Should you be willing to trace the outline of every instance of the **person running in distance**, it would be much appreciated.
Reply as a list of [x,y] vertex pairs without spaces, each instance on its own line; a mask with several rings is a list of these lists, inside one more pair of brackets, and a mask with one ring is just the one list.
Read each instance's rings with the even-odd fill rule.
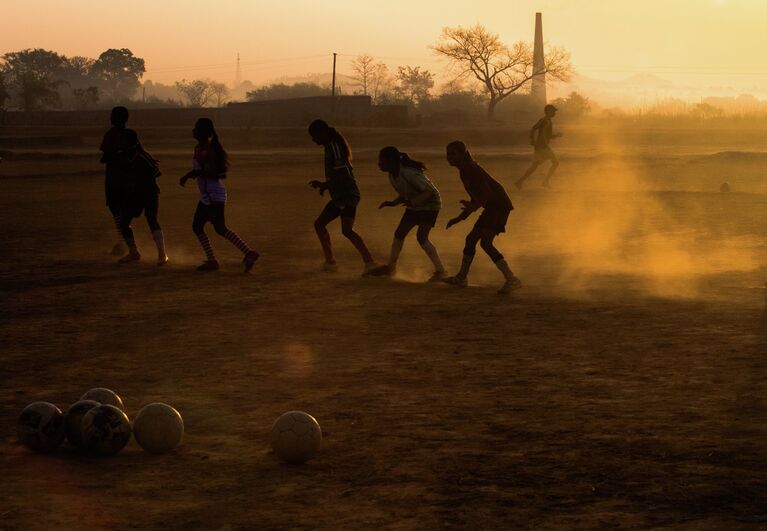
[[121,264],[140,260],[140,254],[137,247],[131,225],[132,220],[144,213],[157,248],[158,256],[156,265],[161,266],[168,262],[168,257],[165,251],[164,235],[158,220],[159,204],[159,189],[156,180],[161,174],[156,162],[142,147],[134,130],[126,129],[125,134],[126,148],[124,152],[124,159],[122,163],[128,180],[124,189],[119,218],[121,234],[129,249],[128,254],[120,260]]
[[503,187],[475,162],[464,143],[460,141],[454,141],[447,145],[446,154],[448,163],[459,170],[460,178],[471,199],[461,201],[463,208],[461,213],[447,222],[447,229],[466,219],[475,211],[482,208],[482,212],[466,238],[461,267],[456,275],[444,280],[449,284],[464,287],[468,285],[468,274],[475,255],[477,242],[503,274],[505,283],[498,293],[505,294],[522,287],[522,283],[512,272],[503,256],[494,245],[494,240],[498,234],[505,232],[505,226],[513,206],[509,197]]
[[360,235],[353,230],[356,212],[361,196],[353,174],[352,159],[352,152],[345,138],[335,129],[322,120],[312,121],[308,129],[309,135],[316,144],[324,147],[324,159],[325,181],[315,180],[310,181],[309,185],[323,195],[325,191],[329,191],[330,199],[314,223],[315,230],[320,241],[325,259],[324,270],[332,272],[337,270],[337,265],[334,257],[329,233],[326,227],[329,223],[337,218],[341,218],[342,233],[354,246],[360,254],[364,263],[363,277],[369,275],[371,271],[378,267]]
[[417,241],[432,262],[435,270],[429,282],[444,280],[446,273],[437,251],[429,239],[429,233],[435,225],[441,206],[441,198],[438,190],[424,173],[426,167],[424,163],[411,159],[406,153],[400,152],[396,147],[390,146],[380,150],[378,166],[380,170],[387,173],[391,184],[399,195],[394,200],[382,202],[379,208],[392,207],[405,204],[405,210],[394,235],[388,264],[382,266],[370,273],[375,276],[394,276],[398,259],[406,237],[413,228],[417,227]]
[[118,236],[118,240],[114,245],[111,252],[114,256],[125,253],[126,246],[122,236],[120,214],[122,209],[123,193],[127,178],[125,174],[124,154],[127,147],[126,143],[127,123],[129,116],[128,108],[122,106],[118,106],[111,109],[110,120],[112,127],[105,133],[99,149],[102,153],[100,162],[105,165],[105,187],[106,205],[111,213]]
[[244,269],[246,273],[250,271],[259,257],[258,253],[250,248],[237,234],[225,225],[225,205],[228,198],[224,182],[228,168],[228,156],[220,142],[212,121],[207,118],[199,118],[196,123],[192,133],[198,143],[194,150],[193,169],[180,179],[180,185],[184,186],[188,179],[195,178],[199,189],[200,197],[194,216],[192,227],[206,255],[206,261],[196,269],[200,271],[214,271],[219,269],[219,264],[204,229],[206,222],[212,223],[216,232],[228,240],[242,252]]
[[547,160],[551,161],[551,165],[547,174],[542,184],[543,187],[549,187],[551,178],[559,165],[559,161],[550,146],[550,141],[555,138],[562,137],[561,133],[553,133],[553,127],[552,120],[555,116],[558,110],[554,105],[549,104],[544,107],[544,117],[537,122],[530,131],[530,141],[534,148],[533,161],[521,178],[514,183],[518,189],[522,189],[526,180],[535,172],[537,168]]

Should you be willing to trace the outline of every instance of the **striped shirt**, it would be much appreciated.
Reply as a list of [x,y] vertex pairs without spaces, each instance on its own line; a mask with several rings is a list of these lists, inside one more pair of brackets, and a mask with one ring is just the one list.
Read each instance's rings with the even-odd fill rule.
[[215,154],[211,145],[199,145],[195,147],[193,162],[193,170],[220,175],[220,178],[214,178],[204,175],[198,175],[196,179],[200,195],[200,202],[209,206],[212,202],[225,203],[227,200],[227,192],[223,180],[226,176],[226,174],[215,160]]
[[421,169],[401,165],[398,175],[389,174],[389,179],[391,184],[401,197],[410,200],[414,197],[428,190],[433,193],[424,202],[418,205],[408,206],[407,209],[417,211],[439,211],[441,208],[441,197],[436,187],[424,173]]

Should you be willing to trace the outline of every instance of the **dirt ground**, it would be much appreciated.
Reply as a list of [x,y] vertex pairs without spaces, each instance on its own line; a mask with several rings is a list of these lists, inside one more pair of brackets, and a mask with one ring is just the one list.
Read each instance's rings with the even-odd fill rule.
[[[478,160],[510,190],[516,208],[498,244],[526,286],[508,298],[495,295],[501,276],[480,252],[467,290],[423,283],[431,271],[412,234],[405,247],[398,280],[360,278],[362,265],[336,224],[331,231],[340,267],[336,274],[320,273],[321,254],[311,223],[325,202],[305,185],[321,175],[321,152],[304,138],[269,145],[228,132],[234,165],[229,180],[228,224],[263,254],[252,274],[243,275],[237,249],[209,231],[223,268],[212,275],[193,271],[203,256],[190,227],[197,194],[175,183],[188,166],[192,146],[185,130],[138,131],[163,165],[161,215],[172,261],[162,270],[154,266],[151,241],[143,219],[134,223],[145,262],[119,267],[107,253],[116,239],[102,197],[103,176],[93,153],[96,135],[86,131],[80,143],[47,148],[8,139],[51,131],[5,131],[0,139],[0,283],[3,295],[0,318],[0,529],[124,529],[128,528],[239,529],[323,528],[458,529],[657,527],[728,529],[767,527],[767,320],[764,284],[767,279],[767,187],[761,150],[730,134],[727,145],[708,136],[648,132],[616,145],[604,137],[588,148],[590,135],[576,130],[558,149],[563,163],[552,191],[540,191],[538,178],[522,193],[511,186],[529,157],[523,144],[506,146],[467,132]],[[118,457],[102,459],[75,454],[66,444],[50,456],[32,454],[16,442],[15,419],[26,403],[47,399],[63,409],[95,385],[117,390],[132,417],[146,403],[164,400],[180,410],[187,426],[184,444],[169,456],[146,455],[133,440]],[[450,133],[352,131],[348,135],[357,151],[357,174],[363,196],[357,227],[379,260],[384,261],[400,211],[375,207],[395,195],[373,162],[377,148],[392,142],[426,162],[446,205],[432,237],[451,272],[457,267],[468,222],[443,230],[464,196],[456,172],[444,163],[441,149]],[[316,416],[325,434],[320,456],[303,466],[284,466],[268,450],[268,432],[276,416],[297,408]],[[734,192],[718,193],[725,180]]]

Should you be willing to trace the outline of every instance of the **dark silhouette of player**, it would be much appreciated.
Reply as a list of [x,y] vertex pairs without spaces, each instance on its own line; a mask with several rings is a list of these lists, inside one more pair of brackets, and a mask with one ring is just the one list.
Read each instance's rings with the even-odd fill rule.
[[561,133],[553,133],[553,127],[552,120],[555,116],[557,112],[557,108],[549,103],[544,108],[544,117],[537,122],[530,131],[530,140],[534,148],[533,161],[521,178],[514,183],[518,189],[522,189],[526,180],[531,176],[540,165],[546,161],[551,161],[551,165],[542,185],[549,188],[551,178],[559,165],[559,161],[550,146],[550,141],[554,138],[560,137]]
[[447,145],[446,154],[449,164],[459,170],[461,180],[471,200],[462,200],[463,209],[461,213],[446,224],[448,228],[466,219],[475,211],[481,208],[483,211],[466,237],[462,263],[459,271],[456,275],[445,280],[449,284],[464,287],[468,285],[468,273],[475,255],[477,242],[503,274],[505,282],[499,293],[504,294],[522,287],[522,283],[512,272],[502,254],[494,245],[494,240],[498,234],[505,232],[505,226],[513,206],[509,197],[503,187],[475,162],[463,142],[455,141]]

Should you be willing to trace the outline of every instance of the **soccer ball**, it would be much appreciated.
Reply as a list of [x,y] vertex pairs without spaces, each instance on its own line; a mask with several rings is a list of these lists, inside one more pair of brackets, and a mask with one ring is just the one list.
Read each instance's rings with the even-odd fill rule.
[[142,408],[135,417],[133,425],[134,436],[139,445],[145,450],[151,453],[164,453],[172,450],[180,444],[184,431],[183,419],[178,411],[169,405],[162,403],[152,403]]
[[122,400],[116,393],[109,389],[103,388],[93,388],[85,393],[79,400],[93,400],[102,404],[111,405],[116,407],[123,411],[125,410]]
[[58,407],[48,402],[34,402],[23,409],[17,421],[17,432],[20,442],[28,448],[34,451],[46,453],[51,452],[56,449],[63,440],[65,435],[64,415]]
[[129,441],[131,434],[131,426],[128,418],[123,411],[112,405],[99,405],[91,409],[83,416],[82,425],[83,442],[86,448],[100,455],[113,455],[119,452]]
[[74,447],[82,449],[86,446],[83,439],[82,422],[83,418],[86,413],[93,408],[99,406],[99,402],[92,400],[81,400],[70,406],[65,415],[65,426],[66,436],[68,440]]
[[273,451],[282,460],[289,463],[302,463],[314,457],[320,449],[322,434],[320,426],[314,417],[304,412],[298,411],[290,411],[282,415],[274,422],[271,432],[270,440]]

